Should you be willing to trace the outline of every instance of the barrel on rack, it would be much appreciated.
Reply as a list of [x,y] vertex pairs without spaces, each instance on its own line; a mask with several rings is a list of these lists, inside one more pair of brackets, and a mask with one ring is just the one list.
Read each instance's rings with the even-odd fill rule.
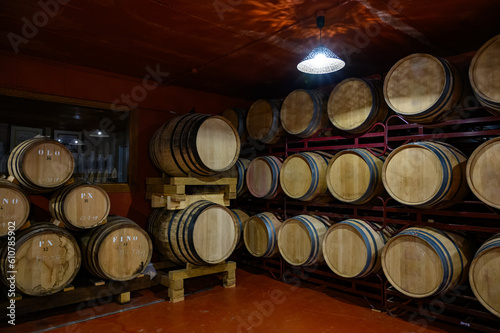
[[278,232],[278,247],[283,259],[293,266],[310,266],[324,261],[322,246],[323,238],[328,229],[330,223],[328,218],[319,216],[299,215],[284,221]]
[[110,201],[106,191],[97,186],[83,183],[75,183],[63,187],[53,194],[50,200],[49,209],[51,214],[54,219],[63,222],[66,228],[76,231],[93,228],[102,223],[108,216],[110,208]]
[[446,208],[463,199],[468,190],[465,174],[467,159],[465,155],[453,146],[443,143],[426,141],[422,142],[406,144],[393,151],[387,158],[383,167],[382,178],[385,188],[391,197],[403,204],[423,208]]
[[[51,295],[65,288],[75,277],[81,265],[81,253],[76,239],[66,230],[49,223],[37,223],[28,228],[23,230],[16,235],[16,242],[14,247],[5,245],[0,254],[0,271],[2,281],[9,287],[11,280],[7,281],[10,271],[17,271],[15,281],[16,289],[25,294],[35,296]],[[13,264],[7,259],[14,255],[16,260]]]
[[235,164],[240,152],[240,140],[237,131],[226,118],[219,116],[211,116],[199,114],[187,114],[172,119],[159,128],[151,139],[149,149],[150,157],[157,168],[172,176],[186,176],[192,173],[201,176],[209,176],[229,169]]
[[476,253],[470,267],[469,276],[470,283],[472,290],[477,298],[490,312],[499,317],[500,317],[500,290],[497,282],[500,281],[500,234],[496,234],[483,244]]
[[444,59],[432,56],[432,55],[419,53],[410,55],[398,61],[391,69],[387,75],[384,84],[384,96],[386,101],[390,108],[409,121],[417,123],[429,123],[441,120],[455,107],[461,98],[462,90],[462,84],[460,75],[454,66]]
[[243,230],[250,217],[246,212],[240,209],[230,209],[233,214],[237,222],[238,227],[237,236],[238,234],[238,239],[236,248],[238,248],[238,249],[242,247],[244,243],[243,238]]
[[156,210],[150,218],[148,227],[158,251],[169,260],[178,264],[189,263],[195,265],[217,264],[227,259],[233,253],[238,241],[238,223],[235,217],[228,208],[205,200],[193,203],[184,210],[174,211],[163,209]]
[[19,184],[31,192],[49,192],[63,185],[72,176],[74,168],[74,161],[72,153],[62,144],[54,140],[42,138],[33,138],[25,141],[15,147],[9,156],[8,165],[8,170],[10,175],[16,178]]
[[500,63],[498,59],[500,59],[500,35],[497,35],[484,44],[476,53],[471,62],[469,69],[469,79],[475,95],[480,103],[485,106],[498,112],[500,112]]
[[288,157],[284,162],[281,168],[280,175],[280,184],[283,191],[288,197],[303,201],[311,201],[319,198],[325,195],[327,191],[326,176],[329,159],[332,155],[321,152],[306,152],[295,154]]
[[371,225],[365,221],[356,219],[349,219],[333,225],[326,233],[322,245],[326,263],[333,272],[338,275],[347,278],[362,278],[380,272],[381,268],[381,255],[384,247],[390,237],[390,233],[386,230],[380,231],[376,231],[373,227],[380,229],[380,225],[374,223]]
[[245,140],[247,136],[246,123],[247,110],[242,108],[230,108],[222,112],[221,115],[222,116],[230,121],[237,131],[241,141]]
[[328,116],[326,111],[327,99],[325,95],[320,91],[299,89],[289,94],[285,99],[282,105],[280,115],[281,119],[281,123],[285,131],[291,134],[304,138],[308,138],[313,136],[321,129],[328,127]]
[[282,161],[280,158],[273,156],[264,156],[253,159],[247,169],[246,174],[246,182],[249,192],[254,196],[258,198],[269,199],[274,199],[281,191],[279,176],[282,165]]
[[500,152],[500,137],[497,137],[486,142],[476,148],[468,160],[466,169],[467,181],[471,190],[482,202],[495,208],[500,209]]
[[224,176],[232,178],[237,178],[236,193],[237,197],[244,195],[248,190],[246,182],[246,171],[251,162],[249,159],[239,158],[235,164],[231,169],[224,173]]
[[133,279],[142,273],[142,272],[150,262],[153,250],[151,240],[147,233],[139,226],[134,222],[126,218],[117,216],[110,216],[106,223],[88,232],[80,238],[84,267],[92,274],[103,279],[107,279],[117,281],[125,281]]
[[337,199],[343,202],[353,204],[364,204],[383,192],[384,188],[382,180],[382,169],[385,157],[378,157],[374,155],[366,149],[348,149],[340,152],[333,156],[329,163],[326,175],[326,183],[331,194]]
[[382,265],[384,273],[391,284],[400,292],[410,297],[421,298],[447,292],[465,281],[472,256],[472,252],[464,236],[455,233],[443,231],[428,227],[412,227],[401,232],[389,240],[382,253]]
[[0,237],[7,235],[9,230],[16,231],[27,221],[30,210],[30,204],[29,197],[21,187],[11,182],[0,179]]
[[284,134],[284,130],[281,124],[280,117],[281,100],[270,100],[260,99],[253,103],[247,114],[246,125],[249,136],[253,139],[266,144],[272,144],[277,143]]
[[282,220],[275,214],[270,212],[265,212],[252,216],[248,221],[244,227],[244,231],[243,232],[245,245],[250,254],[256,257],[268,258],[272,257],[278,253],[277,234],[282,224]]
[[380,81],[355,78],[348,78],[336,85],[329,98],[328,103],[328,116],[333,125],[339,129],[352,134],[363,133],[369,130],[375,123],[384,121],[387,116],[388,108],[383,96],[382,89],[382,85]]

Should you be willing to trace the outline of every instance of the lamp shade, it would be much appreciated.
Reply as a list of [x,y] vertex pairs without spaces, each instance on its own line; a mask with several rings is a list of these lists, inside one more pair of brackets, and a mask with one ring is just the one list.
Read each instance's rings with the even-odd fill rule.
[[345,66],[345,62],[341,59],[335,54],[327,48],[321,45],[310,51],[312,52],[297,65],[297,69],[302,72],[310,74],[324,74],[333,72],[337,71],[341,69]]

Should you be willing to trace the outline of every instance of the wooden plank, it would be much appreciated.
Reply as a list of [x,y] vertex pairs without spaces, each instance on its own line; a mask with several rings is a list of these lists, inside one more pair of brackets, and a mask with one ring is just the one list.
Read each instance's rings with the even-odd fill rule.
[[155,194],[152,199],[152,207],[154,208],[165,207],[169,210],[177,210],[184,209],[191,204],[201,200],[207,200],[221,205],[228,206],[230,205],[230,201],[224,198],[224,194],[208,194],[186,195],[186,201],[177,201],[173,200],[170,196],[159,196]]
[[117,300],[120,304],[124,304],[130,302],[130,292],[126,292],[122,293],[117,296]]
[[204,177],[173,177],[169,180],[171,185],[229,185],[233,184],[236,186],[237,182],[237,178],[226,178]]
[[228,262],[212,266],[200,266],[196,268],[170,271],[169,274],[169,278],[172,280],[184,279],[189,278],[212,274],[219,273],[230,270],[236,270],[236,262]]

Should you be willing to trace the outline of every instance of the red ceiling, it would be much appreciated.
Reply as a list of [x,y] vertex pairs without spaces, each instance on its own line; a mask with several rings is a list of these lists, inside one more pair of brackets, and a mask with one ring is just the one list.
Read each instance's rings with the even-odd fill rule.
[[[265,97],[281,97],[296,88],[315,87],[336,82],[347,77],[364,76],[385,72],[399,59],[413,52],[427,52],[441,56],[449,56],[476,50],[488,39],[500,33],[500,2],[489,0],[360,0],[356,1],[292,0],[259,1],[255,0],[210,0],[188,1],[162,0],[58,0],[64,3],[39,31],[19,46],[19,53],[141,78],[146,74],[146,67],[159,65],[162,71],[170,72],[168,83],[250,99]],[[346,68],[337,73],[315,76],[300,74],[295,66],[319,41],[315,20],[316,11],[326,10],[326,24],[323,30],[323,43],[347,62]],[[1,0],[0,49],[14,51],[7,34],[12,33],[22,36],[23,17],[33,23],[34,16],[42,19],[40,2],[55,3],[56,0],[29,1],[25,0]]]

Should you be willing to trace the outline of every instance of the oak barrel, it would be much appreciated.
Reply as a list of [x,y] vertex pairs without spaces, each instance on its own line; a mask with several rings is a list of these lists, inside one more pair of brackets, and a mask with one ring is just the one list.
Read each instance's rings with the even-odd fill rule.
[[321,91],[299,89],[290,93],[283,102],[280,113],[281,123],[285,131],[291,134],[304,138],[308,138],[313,136],[321,129],[328,127],[328,117],[326,108],[327,104],[327,98]]
[[288,197],[303,201],[311,201],[324,196],[327,192],[326,176],[328,163],[331,155],[321,152],[306,152],[292,155],[290,155],[283,163],[280,173],[280,184],[283,191]]
[[410,297],[421,298],[447,292],[465,281],[472,256],[472,252],[464,236],[428,227],[413,227],[405,230],[391,238],[385,246],[382,253],[382,265],[384,273],[391,284],[400,292]]
[[446,60],[427,54],[418,53],[410,55],[398,61],[390,70],[385,79],[383,91],[386,102],[390,108],[409,121],[417,123],[429,123],[441,120],[455,107],[461,98],[462,90],[462,85],[461,78],[455,67]]
[[251,162],[249,159],[243,158],[239,158],[231,169],[224,173],[224,177],[237,178],[236,192],[237,196],[241,196],[247,192],[248,192],[246,181],[246,171]]
[[282,166],[282,162],[280,158],[273,156],[261,156],[263,157],[258,157],[253,160],[248,167],[246,173],[246,182],[249,192],[254,196],[258,198],[269,199],[277,198],[277,195],[281,193],[281,188],[279,178],[280,171]]
[[10,175],[16,178],[19,184],[31,192],[49,192],[63,185],[72,176],[74,168],[74,161],[72,153],[63,145],[55,140],[40,138],[33,138],[25,141],[16,146],[10,154],[8,162],[8,170]]
[[[381,257],[382,251],[390,236],[389,231],[376,231],[370,224],[365,221],[356,219],[348,219],[333,225],[326,233],[322,244],[325,260],[330,269],[337,275],[347,278],[362,278],[371,274],[375,274],[381,271]],[[380,226],[374,223],[375,228],[380,228]]]
[[184,210],[174,211],[163,209],[156,210],[150,218],[148,229],[153,238],[158,252],[174,263],[181,264],[189,263],[195,265],[217,264],[227,259],[233,253],[238,241],[238,223],[235,217],[228,208],[205,200],[193,203]]
[[329,163],[325,178],[330,193],[337,199],[343,202],[353,204],[364,204],[383,192],[384,188],[382,180],[382,169],[385,157],[379,157],[375,156],[366,149],[350,149],[341,151],[333,156]]
[[422,142],[406,144],[393,151],[387,158],[383,167],[382,178],[385,188],[391,197],[403,204],[423,208],[446,208],[463,199],[468,190],[465,174],[467,159],[465,155],[453,146],[443,143],[426,141]]
[[250,254],[256,257],[270,258],[278,253],[277,234],[282,224],[282,220],[275,214],[270,212],[264,212],[250,217],[244,228],[243,235],[245,246]]
[[270,100],[260,99],[253,103],[247,114],[246,123],[247,130],[250,137],[251,138],[266,144],[273,144],[279,141],[279,140],[285,133],[280,120],[280,110],[282,102],[279,100]]
[[50,200],[49,209],[53,218],[64,223],[65,227],[76,231],[93,228],[104,222],[109,213],[110,207],[110,200],[106,192],[99,186],[82,183],[74,183],[63,187],[54,193]]
[[485,106],[497,111],[500,112],[500,35],[497,35],[485,43],[476,53],[471,62],[469,69],[469,79],[475,95],[480,103]]
[[387,116],[388,108],[383,96],[382,89],[382,85],[379,81],[373,80],[354,78],[348,78],[336,85],[328,100],[328,116],[333,125],[337,128],[346,132],[354,134],[367,132],[376,122],[383,122]]
[[236,130],[227,119],[221,116],[211,116],[199,114],[187,114],[172,119],[159,128],[151,139],[149,147],[150,158],[158,169],[172,176],[186,176],[192,173],[201,176],[207,176],[230,169],[235,164],[240,152],[240,139]]
[[474,150],[467,163],[466,173],[468,185],[472,191],[482,202],[500,210],[500,136],[484,143]]
[[80,238],[84,267],[92,274],[100,278],[118,281],[125,281],[133,279],[142,273],[151,260],[152,253],[153,249],[151,240],[147,233],[139,226],[134,222],[126,218],[118,216],[109,216],[106,223],[89,231]]
[[230,121],[237,131],[239,136],[242,141],[245,140],[248,134],[246,128],[246,118],[248,110],[241,108],[230,108],[222,112],[221,115]]
[[7,235],[9,230],[14,232],[24,225],[28,218],[30,210],[30,201],[27,194],[20,186],[8,181],[0,179],[0,237]]
[[15,260],[14,267],[7,261],[7,256],[14,256],[13,248],[6,245],[2,250],[0,256],[0,264],[1,278],[6,285],[10,285],[11,280],[6,280],[10,276],[9,271],[16,271],[15,286],[17,290],[25,294],[35,296],[43,296],[53,294],[65,288],[75,277],[81,266],[81,253],[76,239],[66,230],[49,223],[38,223],[17,233],[15,247]]
[[246,212],[240,209],[230,209],[233,214],[237,222],[238,228],[238,239],[236,248],[240,248],[244,245],[243,236],[243,230],[250,217]]
[[485,242],[476,253],[469,270],[469,279],[472,290],[477,298],[490,312],[499,317],[500,317],[500,288],[498,283],[500,280],[500,234],[496,234]]
[[278,236],[278,247],[283,259],[293,266],[309,266],[323,262],[323,254],[322,245],[324,236],[330,224],[328,218],[319,216],[299,215],[285,220],[279,229]]

